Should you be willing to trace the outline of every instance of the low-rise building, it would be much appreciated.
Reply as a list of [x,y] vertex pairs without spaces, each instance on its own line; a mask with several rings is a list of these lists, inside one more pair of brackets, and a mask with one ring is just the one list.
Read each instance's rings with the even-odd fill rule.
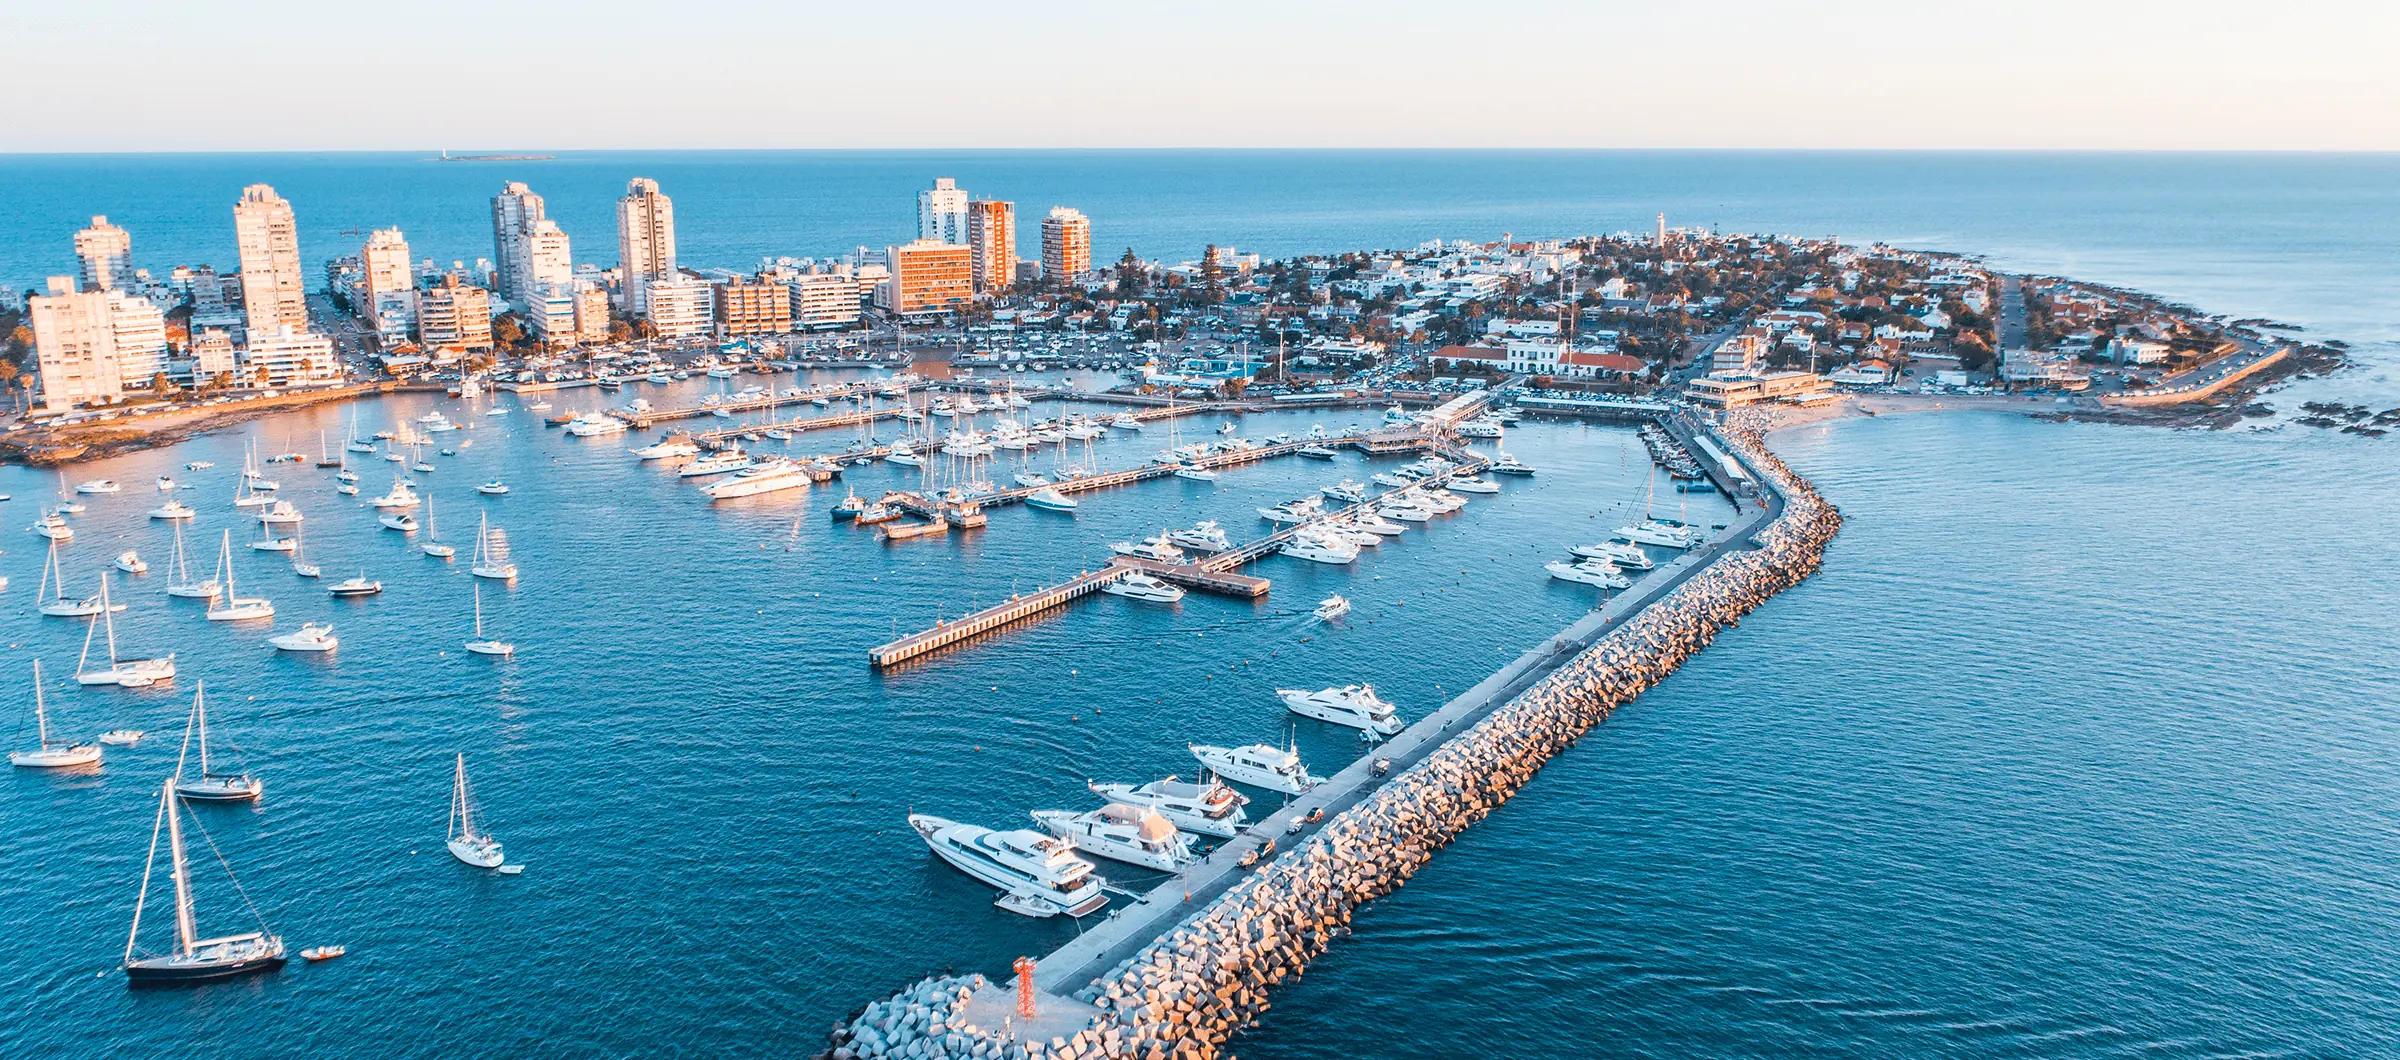
[[903,246],[888,247],[885,258],[891,277],[876,288],[876,305],[887,313],[899,316],[917,316],[956,312],[972,303],[974,293],[972,251],[970,247],[920,239]]
[[679,277],[674,279],[649,281],[646,288],[649,319],[658,336],[664,338],[684,338],[709,334],[712,328],[714,303],[713,286],[708,281],[691,277]]
[[788,286],[771,280],[766,273],[754,277],[734,277],[716,285],[713,290],[715,326],[720,338],[789,332],[792,324],[792,304]]
[[802,329],[843,328],[855,325],[861,317],[861,305],[857,281],[847,273],[818,273],[798,276],[786,284],[790,319],[793,325]]
[[452,273],[420,293],[418,304],[419,335],[423,347],[438,360],[446,354],[453,358],[464,352],[491,349],[493,345],[489,292],[466,282],[460,274]]
[[1756,374],[1733,372],[1713,372],[1692,380],[1687,387],[1686,395],[1698,405],[1720,408],[1737,407],[1773,401],[1805,401],[1830,391],[1832,384],[1825,378],[1809,372],[1787,371]]
[[335,356],[331,339],[320,333],[281,323],[272,333],[261,334],[257,329],[252,329],[240,369],[241,373],[265,385],[282,387],[337,382],[341,375],[340,363]]

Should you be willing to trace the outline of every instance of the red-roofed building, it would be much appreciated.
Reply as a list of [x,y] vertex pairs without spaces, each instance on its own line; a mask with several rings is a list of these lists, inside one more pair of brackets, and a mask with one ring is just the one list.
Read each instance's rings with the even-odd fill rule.
[[1489,365],[1497,365],[1507,359],[1506,350],[1498,347],[1475,345],[1452,345],[1443,347],[1431,354],[1434,361],[1474,362]]
[[1624,377],[1643,372],[1648,366],[1642,359],[1623,354],[1573,350],[1563,354],[1558,363],[1558,374],[1573,377]]

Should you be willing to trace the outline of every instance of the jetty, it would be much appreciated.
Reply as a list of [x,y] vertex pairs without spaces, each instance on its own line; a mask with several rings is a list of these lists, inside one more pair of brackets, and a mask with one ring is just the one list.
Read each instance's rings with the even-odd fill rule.
[[1018,960],[1016,983],[1005,989],[980,975],[930,978],[867,1008],[834,1032],[827,1052],[837,1060],[869,1057],[1196,1060],[1215,1057],[1266,1007],[1269,988],[1299,972],[1347,929],[1354,908],[1399,886],[1457,834],[1505,801],[1552,756],[1705,647],[1718,631],[1814,571],[1841,518],[1806,482],[1766,450],[1756,426],[1738,413],[1721,425],[1674,416],[1667,428],[1693,444],[1694,455],[1727,492],[1754,501],[1714,535],[1397,735],[1040,960]]

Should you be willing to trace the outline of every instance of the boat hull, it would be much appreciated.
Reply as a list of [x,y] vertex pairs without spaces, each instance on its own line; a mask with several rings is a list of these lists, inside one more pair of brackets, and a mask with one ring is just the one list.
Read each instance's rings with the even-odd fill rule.
[[128,962],[124,967],[130,985],[165,986],[197,983],[280,969],[287,961],[279,945],[272,953],[237,959],[204,962],[170,958],[147,961]]

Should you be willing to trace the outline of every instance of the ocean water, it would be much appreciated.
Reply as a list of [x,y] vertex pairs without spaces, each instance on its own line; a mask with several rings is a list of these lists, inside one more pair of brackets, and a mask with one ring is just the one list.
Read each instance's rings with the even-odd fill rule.
[[[3,543],[12,740],[30,739],[24,661],[43,659],[57,724],[75,734],[132,724],[159,734],[89,779],[10,775],[0,796],[0,916],[16,943],[0,966],[0,1055],[445,1055],[769,1055],[813,1049],[834,1019],[911,978],[945,968],[997,972],[1076,930],[994,911],[990,892],[928,857],[901,820],[912,809],[1002,826],[1037,808],[1086,805],[1082,782],[1190,773],[1185,740],[1294,740],[1317,768],[1357,753],[1343,731],[1285,724],[1274,686],[1368,679],[1413,714],[1573,619],[1592,597],[1543,578],[1538,563],[1644,505],[1645,461],[1628,431],[1537,422],[1509,438],[1543,473],[1339,569],[1268,559],[1276,590],[1261,604],[1197,596],[1164,611],[1101,598],[894,674],[867,671],[868,645],[1097,563],[1106,542],[1205,517],[1263,531],[1250,509],[1372,468],[1282,461],[1229,474],[1213,489],[1173,480],[1092,498],[1074,518],[1006,509],[983,534],[887,547],[825,517],[840,487],[716,507],[622,454],[626,439],[573,440],[482,407],[450,407],[474,443],[431,475],[441,536],[465,544],[481,511],[508,529],[526,576],[484,596],[487,621],[523,651],[511,664],[463,657],[473,588],[461,569],[416,555],[314,469],[281,467],[312,561],[385,579],[384,597],[342,604],[256,552],[226,498],[245,443],[307,452],[347,431],[345,410],[317,409],[70,473],[123,479],[127,493],[94,500],[63,560],[75,588],[128,546],[153,562],[117,627],[128,650],[177,652],[185,673],[171,693],[72,689],[82,626],[30,613],[43,554],[29,533]],[[2290,427],[2271,435],[2200,434],[1929,413],[1808,427],[1777,442],[1850,516],[1819,577],[1776,600],[1584,741],[1358,924],[1236,1047],[1243,1056],[2382,1055],[2400,1046],[2393,969],[2395,559],[2387,531],[2400,488],[2385,444]],[[1097,245],[1186,258],[1209,240],[1275,253],[1468,236],[1559,234],[1686,221],[1982,250],[2005,264],[2145,287],[2217,312],[2275,317],[2357,345],[2363,370],[2283,391],[2393,403],[2395,164],[2388,156],[993,153],[973,154],[581,156],[514,168],[359,157],[0,158],[13,195],[0,212],[0,276],[63,270],[68,234],[92,211],[129,225],[144,264],[231,259],[223,209],[243,182],[268,179],[296,201],[312,260],[339,249],[344,228],[399,222],[436,257],[485,255],[483,201],[502,179],[529,179],[587,248],[624,176],[657,176],[677,198],[689,260],[726,265],[906,236],[912,187],[939,172],[978,192],[1092,212]],[[349,943],[341,962],[191,992],[129,993],[114,971],[172,743],[197,679],[207,679],[218,738],[269,783],[263,805],[199,812],[253,902],[294,945]],[[241,584],[277,601],[276,629],[329,618],[345,642],[331,660],[275,655],[259,629],[215,627],[155,593],[171,537],[141,516],[157,474],[192,478],[197,561],[231,528]],[[480,875],[440,850],[449,755],[462,751],[521,878]],[[239,929],[247,915],[195,841],[204,927]],[[22,526],[58,480],[5,467],[0,484]],[[360,406],[370,431],[436,404],[407,396]],[[1359,601],[1351,623],[1329,631],[1305,612],[1335,590]],[[1112,466],[1161,447],[1155,436],[1097,445]],[[1251,437],[1310,423],[1291,413],[1246,418]],[[498,474],[517,492],[481,500],[470,486]],[[901,478],[856,471],[862,493]]]

